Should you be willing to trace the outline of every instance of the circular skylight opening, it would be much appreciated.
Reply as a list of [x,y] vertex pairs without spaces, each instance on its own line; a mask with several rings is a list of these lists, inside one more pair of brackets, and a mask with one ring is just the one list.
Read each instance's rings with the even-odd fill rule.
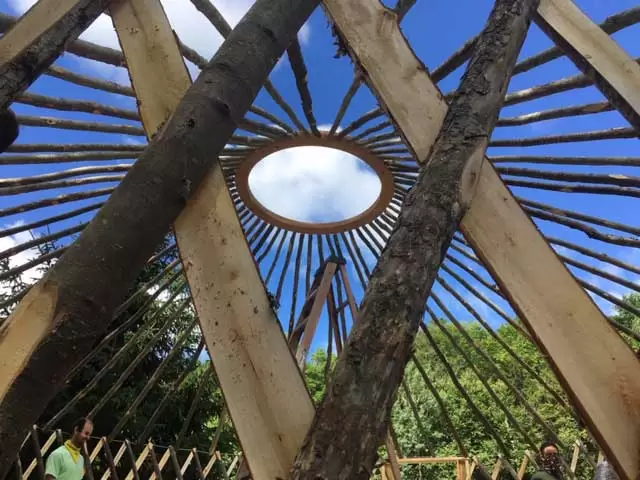
[[345,221],[361,214],[371,207],[379,197],[381,190],[381,183],[379,177],[369,165],[354,155],[333,148],[314,146],[300,146],[281,150],[265,157],[254,166],[249,175],[249,188],[256,200],[269,210],[280,216],[297,222],[314,223],[329,223]]
[[381,160],[359,145],[342,140],[314,137],[283,139],[255,152],[242,162],[236,173],[236,181],[241,198],[256,214],[268,222],[290,230],[309,233],[337,233],[368,223],[385,209],[393,194],[393,176]]

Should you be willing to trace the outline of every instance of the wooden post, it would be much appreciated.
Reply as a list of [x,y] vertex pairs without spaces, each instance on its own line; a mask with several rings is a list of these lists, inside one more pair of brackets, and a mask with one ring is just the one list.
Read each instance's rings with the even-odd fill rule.
[[468,459],[461,459],[456,462],[457,472],[457,480],[466,480],[467,478],[468,463]]
[[[270,479],[280,476],[284,478],[313,416],[313,404],[285,341],[277,318],[271,307],[263,284],[248,248],[220,169],[217,164],[193,195],[175,225],[176,238],[204,336],[231,416],[255,480]],[[171,114],[188,88],[190,80],[169,24],[158,0],[115,1],[111,8],[112,17],[131,73],[132,82],[137,94],[143,123],[149,136],[153,136]]]
[[592,79],[594,83],[611,103],[636,129],[640,129],[640,67],[633,58],[618,45],[615,40],[590,19],[572,0],[541,0],[535,19],[540,28],[554,40],[583,73]]
[[522,480],[526,472],[529,462],[529,457],[528,452],[525,452],[519,468],[518,471],[517,478],[518,480]]
[[136,458],[129,440],[125,440],[124,444],[126,448],[126,452],[132,467],[129,473],[125,479],[130,480],[129,474],[135,480],[140,480],[136,464]]
[[40,444],[38,431],[36,425],[33,425],[31,432],[31,439],[34,451],[35,458],[38,475],[39,480],[45,480],[45,465]]
[[[498,0],[480,37],[458,92],[453,101],[423,173],[408,194],[396,228],[391,236],[369,281],[358,317],[343,353],[338,360],[330,385],[291,471],[291,480],[308,480],[320,477],[341,480],[366,480],[377,458],[377,449],[386,434],[391,410],[429,294],[446,250],[473,197],[485,150],[494,127],[518,53],[526,35],[535,4],[534,0]],[[356,2],[325,2],[340,31],[345,34],[335,10],[355,8],[350,19],[360,28],[372,14]],[[388,11],[381,18],[370,17],[375,23],[375,35],[384,35],[384,42],[396,45],[389,36],[393,25],[398,28]],[[380,56],[382,70],[389,68]],[[405,89],[406,78],[397,88]],[[384,9],[381,3],[373,1],[378,7]],[[375,43],[371,37],[366,42]]]
[[494,467],[492,471],[491,478],[492,480],[496,480],[499,478],[501,470],[502,470],[502,465],[503,459],[501,454],[498,459],[494,465]]
[[[45,443],[42,447],[38,447],[38,451],[26,470],[24,474],[27,479],[36,468],[40,469],[39,463],[39,459],[43,459],[46,454],[53,444],[57,436],[55,432],[51,434]],[[38,441],[39,443],[39,436]]]
[[173,470],[175,474],[176,478],[176,480],[183,480],[183,476],[181,470],[181,466],[178,460],[178,458],[175,450],[173,446],[169,446],[168,450],[170,454],[170,458]]
[[105,453],[105,457],[109,472],[113,480],[119,480],[116,468],[116,464],[106,437],[102,437],[101,441],[103,444],[103,448]]
[[153,478],[158,480],[162,480],[161,468],[159,464],[155,453],[154,446],[151,442],[148,443],[149,451],[149,455],[151,462],[153,470],[153,475],[152,473]]
[[132,468],[125,478],[125,480],[139,480],[139,475],[138,471],[146,459],[149,455],[150,451],[150,443],[147,443],[133,465]]
[[577,472],[576,471],[578,462],[581,449],[580,448],[580,444],[578,440],[576,440],[574,444],[574,447],[571,461],[570,466],[570,471],[573,473]]
[[330,287],[337,268],[336,264],[332,262],[328,262],[323,273],[321,281],[315,294],[311,310],[306,318],[302,336],[296,350],[296,360],[301,371],[304,372],[306,361],[313,339],[315,335],[321,314],[329,293]]
[[[640,402],[640,371],[637,367],[637,360],[626,344],[609,325],[606,318],[561,262],[503,183],[489,162],[484,161],[474,199],[461,225],[463,231],[508,296],[519,315],[534,333],[538,343],[548,356],[557,374],[594,435],[617,466],[625,469],[627,475],[634,476],[640,464],[640,410],[630,407]],[[327,9],[353,53],[369,76],[368,80],[391,115],[408,144],[422,161],[428,157],[447,110],[446,102],[407,44],[391,13],[375,0],[354,0],[347,2],[324,0]],[[593,338],[601,339],[593,345]]]
[[185,473],[193,460],[194,455],[193,454],[193,450],[191,450],[188,455],[183,464],[180,472],[183,477]]
[[389,460],[390,465],[394,480],[402,480],[402,475],[397,452],[392,438],[390,434],[387,435],[385,442]]

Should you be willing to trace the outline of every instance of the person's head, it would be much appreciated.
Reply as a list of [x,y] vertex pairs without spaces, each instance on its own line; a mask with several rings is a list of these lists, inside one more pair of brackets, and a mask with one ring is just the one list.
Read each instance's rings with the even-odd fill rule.
[[558,452],[558,448],[555,442],[550,441],[546,441],[540,446],[540,450],[539,451],[541,456],[552,455],[556,455],[560,452]]
[[93,422],[89,419],[84,417],[75,421],[72,428],[72,436],[71,440],[76,446],[80,446],[84,445],[93,432]]
[[542,444],[539,449],[540,457],[541,469],[558,479],[563,479],[563,467],[558,448],[555,442],[547,441]]

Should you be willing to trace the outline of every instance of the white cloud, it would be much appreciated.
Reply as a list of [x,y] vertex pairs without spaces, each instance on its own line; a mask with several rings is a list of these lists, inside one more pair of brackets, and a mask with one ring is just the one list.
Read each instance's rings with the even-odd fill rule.
[[[32,240],[31,232],[25,231],[6,237],[0,238],[0,253],[26,242]],[[22,265],[38,256],[40,252],[35,248],[31,248],[9,257],[9,264],[10,268],[15,268]],[[42,275],[37,266],[22,273],[21,278],[25,283],[35,283]],[[3,226],[3,228],[13,228],[24,224],[23,220],[12,224]],[[5,285],[0,284],[0,292],[4,293]]]
[[[182,42],[194,49],[207,59],[211,58],[222,43],[223,39],[212,24],[195,7],[189,0],[160,0],[163,6],[172,27]],[[120,50],[120,45],[110,17],[103,13],[79,38],[104,46]],[[215,5],[226,20],[233,27],[239,22],[253,4],[255,0],[214,0]],[[124,69],[119,68],[97,62],[80,59],[82,64],[97,71],[100,76],[112,80],[125,83],[129,83],[128,77]],[[13,12],[20,15],[27,11],[38,0],[9,0],[9,6]],[[311,27],[306,23],[299,32],[300,41],[304,44],[308,43],[311,33]],[[195,79],[199,70],[190,64],[190,71]]]
[[256,165],[249,176],[250,187],[255,197],[266,207],[282,216],[301,221],[317,221],[324,222],[341,220],[358,214],[365,210],[373,203],[380,193],[380,183],[376,174],[369,169],[363,167],[364,163],[353,156],[338,150],[328,148],[307,146],[286,149],[269,156]]

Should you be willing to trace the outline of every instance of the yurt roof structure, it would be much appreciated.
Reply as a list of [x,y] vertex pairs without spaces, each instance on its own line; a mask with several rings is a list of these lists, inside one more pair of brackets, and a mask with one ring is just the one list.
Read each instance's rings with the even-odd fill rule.
[[[345,345],[370,278],[438,134],[447,103],[452,99],[494,2],[397,1],[384,5],[377,0],[324,1],[304,25],[218,156],[219,174],[208,176],[192,202],[146,265],[155,272],[116,308],[114,319],[143,295],[151,295],[129,322],[113,325],[71,373],[81,375],[85,363],[115,335],[128,331],[132,339],[151,334],[148,348],[171,328],[176,316],[159,325],[144,309],[153,307],[192,311],[193,322],[181,328],[161,366],[112,430],[96,433],[113,439],[153,437],[153,418],[142,431],[128,431],[126,425],[151,389],[161,383],[178,387],[185,376],[164,377],[163,370],[175,356],[210,357],[216,371],[202,380],[221,387],[233,424],[257,480],[282,468],[278,462],[301,443],[313,403],[287,387],[299,376],[286,342],[278,340],[278,321],[287,338],[300,331],[306,301],[324,287],[329,300],[315,307],[317,339],[308,336],[306,348],[322,346],[335,355]],[[446,418],[450,399],[439,397],[439,383],[453,381],[484,432],[494,437],[504,465],[518,465],[525,449],[533,450],[545,438],[559,439],[555,423],[536,410],[533,400],[524,398],[505,371],[535,378],[575,421],[588,427],[592,436],[579,445],[591,465],[602,448],[623,478],[634,478],[640,470],[640,367],[632,362],[640,341],[638,326],[623,325],[611,314],[615,309],[640,317],[640,307],[624,295],[640,292],[640,226],[634,213],[640,192],[638,136],[640,125],[640,70],[638,66],[640,7],[624,2],[541,0],[519,58],[486,154],[495,181],[472,207],[446,253],[427,304],[421,335],[450,378],[429,378],[415,356],[407,368],[424,375],[424,384]],[[0,158],[0,244],[3,332],[20,313],[19,305],[38,278],[61,258],[101,208],[176,107],[184,93],[252,2],[197,0],[114,0],[88,32],[67,45],[36,80],[2,99],[16,114],[21,134]],[[46,8],[83,2],[42,0],[27,13],[25,1],[0,2],[0,58],[5,68],[35,36],[62,20],[46,18]],[[483,378],[479,378],[496,405],[477,404],[461,377],[475,371],[470,351],[488,361],[508,392],[524,404],[527,418],[515,418]],[[560,382],[523,361],[497,330],[506,322],[532,345],[541,346]],[[257,410],[292,418],[279,427],[284,435],[299,428],[282,453],[265,445]],[[485,411],[498,406],[522,437],[521,449],[514,451],[502,443]],[[467,335],[467,320],[477,321],[498,343],[509,361],[497,360]],[[454,343],[460,356],[448,360],[425,325],[453,326],[460,335]],[[109,368],[123,376],[111,389],[113,395],[136,366],[122,364],[117,356],[89,387],[98,384]],[[329,197],[303,196],[319,172],[330,176]],[[62,410],[39,426],[52,430],[65,428]],[[398,399],[411,404],[418,424],[424,423],[405,384]],[[488,209],[505,184],[504,210]],[[376,197],[350,181],[355,179],[380,188]],[[257,189],[261,182],[269,187],[273,203]],[[459,456],[474,455],[459,438]],[[397,445],[406,457],[425,455]],[[335,277],[321,287],[329,264]],[[294,193],[276,191],[302,181]],[[0,342],[3,357],[10,347],[6,336]],[[478,15],[464,15],[472,2]],[[561,446],[565,455],[574,448],[565,441]],[[185,182],[185,202],[194,193]],[[21,22],[32,34],[20,33]]]

